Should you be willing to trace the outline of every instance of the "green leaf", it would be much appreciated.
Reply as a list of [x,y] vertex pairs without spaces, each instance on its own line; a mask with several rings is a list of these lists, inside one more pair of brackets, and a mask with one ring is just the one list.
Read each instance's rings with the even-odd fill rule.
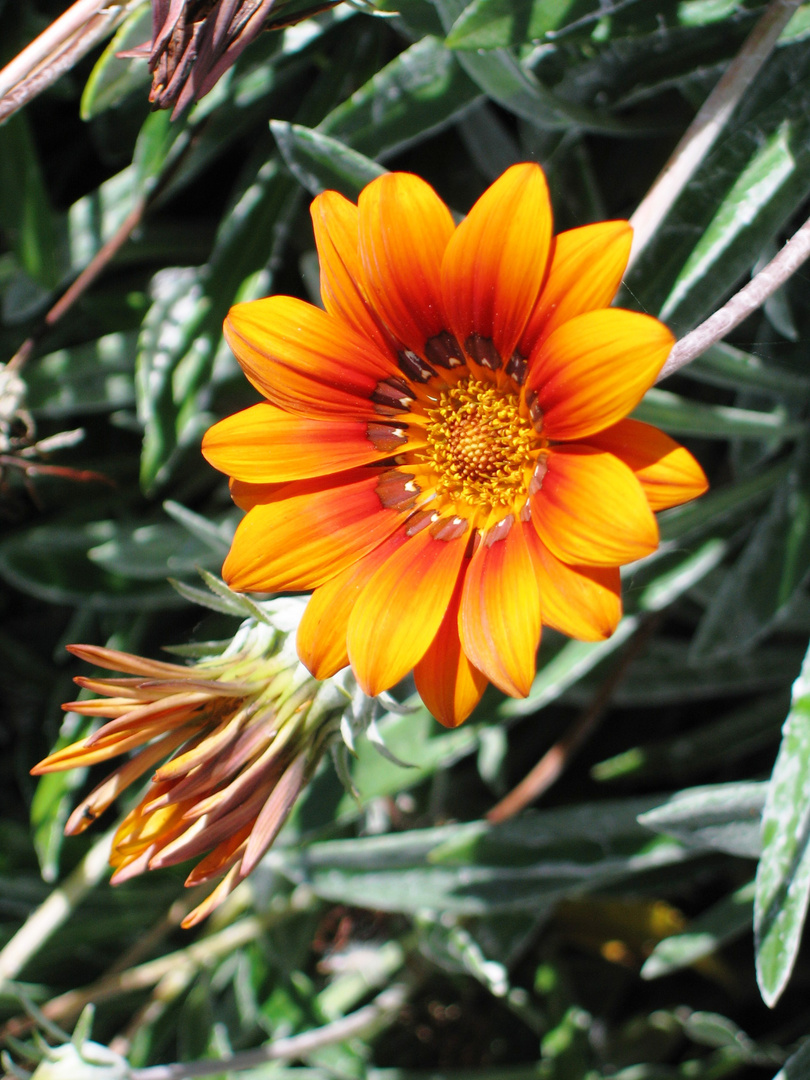
[[94,611],[135,611],[175,607],[181,602],[171,588],[163,581],[147,584],[130,576],[127,567],[116,561],[114,565],[105,565],[103,560],[95,563],[88,557],[91,550],[115,541],[120,535],[120,529],[111,521],[103,521],[81,526],[64,524],[37,526],[0,542],[0,577],[16,589],[52,604],[80,605]]
[[771,412],[757,411],[732,407],[697,403],[666,390],[650,389],[633,413],[634,418],[654,425],[680,436],[697,436],[703,438],[740,438],[772,440],[794,437],[805,430],[806,423],[790,420],[783,406],[777,406]]
[[354,840],[335,840],[270,853],[269,861],[295,882],[306,883],[320,895],[332,900],[382,910],[414,913],[427,910],[472,915],[528,911],[536,915],[562,897],[622,880],[635,874],[682,861],[686,854],[681,845],[668,841],[648,844],[635,816],[656,801],[647,799],[603,803],[527,815],[499,827],[477,822]]
[[356,199],[360,191],[367,183],[386,172],[385,168],[336,139],[309,128],[281,121],[271,121],[271,129],[286,164],[297,180],[314,196],[327,189],[336,190],[348,198]]
[[726,260],[733,245],[772,209],[789,184],[795,184],[797,163],[791,148],[791,124],[786,120],[752,156],[747,166],[738,177],[682,269],[660,312],[661,319],[677,318],[678,309],[684,305],[695,289],[708,290],[715,299],[719,294],[712,280],[713,270],[721,260]]
[[134,331],[106,335],[86,344],[58,350],[40,358],[26,370],[27,404],[40,418],[62,418],[95,411],[109,411],[131,407],[135,400],[133,364],[137,336]]
[[788,369],[724,342],[712,347],[682,370],[681,374],[698,381],[735,390],[746,387],[759,391],[794,397],[798,395],[805,397],[810,393],[810,378],[799,372]]
[[557,29],[575,5],[576,0],[473,0],[457,18],[446,38],[447,48],[461,50],[492,49],[542,39],[548,31]]
[[14,250],[19,264],[29,278],[48,290],[56,285],[61,277],[62,269],[57,253],[58,220],[52,208],[44,182],[38,158],[25,114],[18,112],[0,126],[0,226],[5,236],[7,245]]
[[767,784],[760,782],[737,782],[687,789],[674,795],[662,805],[639,816],[639,823],[651,829],[677,838],[686,845],[699,850],[718,850],[750,858],[756,858],[760,850],[760,815],[765,802]]
[[750,930],[753,915],[754,885],[753,881],[721,900],[690,922],[684,931],[668,937],[657,943],[641,969],[641,978],[649,980],[656,979],[698,962]]
[[810,55],[801,43],[777,49],[744,98],[716,146],[703,163],[628,276],[628,291],[645,310],[662,313],[678,333],[683,333],[711,313],[750,270],[760,256],[774,242],[810,192]]
[[789,980],[798,952],[810,894],[810,704],[810,650],[808,650],[801,672],[793,687],[791,708],[786,720],[780,749],[767,790],[762,826],[762,852],[757,873],[754,923],[757,979],[764,1001],[771,1007],[779,1000]]
[[798,448],[790,471],[777,488],[767,510],[760,516],[742,553],[726,574],[703,617],[693,642],[693,655],[703,662],[715,656],[745,653],[758,638],[768,633],[802,587],[810,571],[810,444],[806,440]]
[[415,141],[433,135],[455,121],[457,117],[481,96],[479,88],[465,73],[455,57],[436,38],[427,37],[408,48],[326,117],[317,130],[349,145],[355,150],[372,158],[402,150]]
[[119,28],[90,73],[81,98],[80,113],[82,119],[88,121],[122,102],[130,93],[141,91],[145,92],[151,81],[151,75],[145,58],[121,58],[118,53],[134,48],[151,39],[152,26],[151,9],[149,3],[142,3],[133,11]]

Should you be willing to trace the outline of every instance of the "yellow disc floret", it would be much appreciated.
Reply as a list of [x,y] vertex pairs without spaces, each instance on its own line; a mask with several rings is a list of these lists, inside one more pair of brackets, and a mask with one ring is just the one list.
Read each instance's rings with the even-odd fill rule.
[[478,510],[511,509],[526,495],[527,479],[531,474],[539,451],[545,446],[527,418],[520,416],[519,395],[501,389],[494,384],[467,377],[452,387],[443,390],[435,407],[426,410],[427,423],[425,432],[427,444],[418,455],[435,477],[436,494]]

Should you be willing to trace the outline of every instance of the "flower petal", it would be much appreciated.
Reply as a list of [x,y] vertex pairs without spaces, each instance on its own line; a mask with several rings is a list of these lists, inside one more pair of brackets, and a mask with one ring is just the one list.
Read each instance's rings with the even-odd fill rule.
[[472,357],[490,368],[508,364],[536,301],[546,274],[552,233],[552,216],[545,177],[537,165],[525,163],[511,167],[479,198],[448,244],[442,267],[442,290],[450,328]]
[[434,539],[429,528],[423,528],[391,555],[376,572],[360,594],[350,617],[347,637],[349,657],[358,682],[367,694],[373,696],[392,686],[408,673],[423,656],[437,633],[453,593],[470,534],[448,541]]
[[550,448],[546,460],[547,468],[540,491],[531,498],[532,519],[540,537],[562,562],[590,566],[618,566],[649,555],[659,545],[658,527],[640,483],[627,465],[611,454],[583,445],[574,444]]
[[255,505],[240,523],[222,570],[223,578],[237,591],[309,590],[318,586],[367,553],[393,532],[403,515],[395,510],[383,509],[376,488],[380,469],[361,469],[334,478],[300,481],[275,489],[267,503]]
[[453,728],[458,726],[468,717],[480,700],[488,683],[487,677],[472,665],[461,647],[458,626],[458,615],[464,579],[463,571],[457,579],[455,591],[449,603],[439,630],[427,651],[414,668],[416,686],[420,696],[431,714],[446,727]]
[[372,340],[382,353],[389,354],[392,348],[390,337],[380,322],[362,289],[363,273],[359,247],[359,224],[358,207],[335,191],[324,191],[314,199],[310,207],[320,268],[321,297],[327,311],[344,322],[362,336]]
[[652,509],[657,511],[686,502],[704,493],[708,488],[708,482],[702,469],[691,453],[654,426],[631,419],[625,419],[606,429],[588,437],[588,444],[613,454],[629,466],[640,481]]
[[375,309],[395,336],[406,348],[423,355],[426,341],[444,329],[445,323],[441,300],[440,267],[445,248],[454,228],[451,213],[429,184],[418,177],[405,173],[390,173],[377,178],[364,188],[359,199],[359,222],[360,248],[366,292]]
[[395,550],[410,539],[404,528],[400,528],[368,554],[316,589],[309,600],[297,632],[297,651],[301,660],[316,679],[327,679],[349,664],[347,637],[349,619],[359,594],[376,571]]
[[612,634],[619,622],[622,612],[620,573],[618,567],[584,566],[569,565],[556,558],[540,539],[535,530],[527,530],[526,534],[539,587],[543,623],[579,640],[590,641],[604,640]]
[[241,481],[258,484],[291,481],[335,473],[390,456],[391,448],[387,445],[379,449],[368,438],[368,424],[360,421],[336,419],[314,420],[286,412],[266,403],[261,403],[221,421],[208,430],[203,439],[202,454],[215,468]]
[[505,693],[522,697],[528,694],[534,678],[541,628],[540,598],[524,529],[532,526],[514,521],[505,538],[488,543],[486,535],[473,555],[465,578],[459,616],[459,629],[463,649],[471,662]]
[[607,307],[615,296],[627,263],[632,242],[632,227],[626,221],[606,221],[569,230],[557,235],[547,281],[543,288],[521,339],[519,352],[528,357],[541,336],[546,336],[564,322],[584,312]]
[[354,332],[342,321],[299,299],[283,296],[275,297],[234,305],[224,323],[225,337],[249,380],[272,403],[296,413],[315,418],[342,417],[360,419],[379,415],[372,398],[379,383],[399,373],[389,360],[367,339]]
[[636,406],[659,372],[675,340],[666,326],[650,316],[618,309],[603,309],[585,313],[570,319],[545,338],[530,359],[525,391],[528,400],[534,400],[543,414],[543,434],[551,439],[581,439],[621,419]]

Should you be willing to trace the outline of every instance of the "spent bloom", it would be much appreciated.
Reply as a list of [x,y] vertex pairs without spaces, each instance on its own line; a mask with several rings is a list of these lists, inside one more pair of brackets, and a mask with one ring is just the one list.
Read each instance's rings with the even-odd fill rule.
[[601,640],[613,632],[621,615],[619,567],[653,552],[660,539],[653,511],[689,500],[706,489],[704,473],[689,453],[657,429],[626,417],[653,383],[674,341],[667,327],[646,315],[609,307],[630,254],[631,230],[625,221],[604,222],[553,235],[547,183],[539,166],[524,163],[510,168],[482,195],[460,226],[429,184],[410,174],[384,174],[362,190],[357,207],[332,190],[317,196],[311,208],[320,263],[323,309],[284,295],[236,305],[225,320],[225,335],[247,377],[268,400],[217,423],[205,436],[202,452],[215,467],[230,475],[233,498],[246,511],[222,571],[230,586],[241,591],[314,590],[297,635],[299,655],[313,674],[325,678],[350,663],[363,690],[374,696],[414,669],[417,688],[429,709],[447,726],[464,720],[490,680],[509,695],[524,696],[531,686],[543,622],[581,640]]
[[113,883],[119,883],[150,869],[174,865],[189,859],[200,859],[185,881],[190,886],[219,881],[207,899],[185,918],[184,927],[200,922],[251,872],[276,837],[336,731],[349,700],[345,691],[335,683],[317,683],[297,660],[293,638],[257,619],[248,619],[222,654],[187,665],[156,661],[102,647],[78,645],[68,647],[76,656],[105,669],[127,673],[123,678],[75,678],[76,684],[101,696],[65,704],[65,710],[108,720],[93,734],[50,755],[31,771],[40,774],[93,765],[135,751],[78,805],[66,824],[66,834],[81,833],[130,785],[154,769],[147,791],[121,823],[112,842]]
[[300,20],[332,6],[338,0],[316,0],[292,5],[283,0],[152,0],[152,40],[119,56],[146,57],[153,79],[149,99],[156,108],[173,108],[173,118],[179,116],[187,107],[207,94],[261,31],[270,26],[281,27]]

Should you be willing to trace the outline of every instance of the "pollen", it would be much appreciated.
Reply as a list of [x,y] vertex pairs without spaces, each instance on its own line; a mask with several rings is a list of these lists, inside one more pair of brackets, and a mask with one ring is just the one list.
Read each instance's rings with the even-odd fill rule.
[[478,508],[511,507],[527,493],[527,479],[531,474],[539,451],[546,445],[525,417],[521,416],[518,395],[501,389],[494,384],[470,377],[443,391],[435,407],[427,410],[426,445],[422,452],[423,460],[437,478],[436,493]]

